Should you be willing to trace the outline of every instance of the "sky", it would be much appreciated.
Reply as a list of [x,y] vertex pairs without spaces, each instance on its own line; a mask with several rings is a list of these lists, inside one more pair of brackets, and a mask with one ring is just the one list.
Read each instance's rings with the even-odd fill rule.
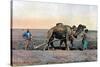
[[97,6],[95,5],[82,5],[74,4],[58,3],[54,3],[42,2],[26,1],[18,1],[14,0],[13,3],[13,27],[11,28],[17,29],[15,28],[22,29],[49,29],[54,26],[57,24],[55,23],[61,23],[72,26],[74,25],[78,26],[80,24],[86,25],[88,29],[93,30],[97,30]]

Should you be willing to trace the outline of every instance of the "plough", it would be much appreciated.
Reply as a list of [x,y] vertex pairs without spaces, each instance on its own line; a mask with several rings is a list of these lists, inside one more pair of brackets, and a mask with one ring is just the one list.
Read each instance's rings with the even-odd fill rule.
[[[41,44],[35,45],[32,43],[34,42],[31,42],[33,49],[38,49],[43,46],[43,50],[44,50],[48,47],[48,41],[46,41],[46,42]],[[50,43],[57,41],[64,40],[62,39],[54,39],[53,41],[49,42]],[[25,40],[21,41],[24,43]],[[32,41],[34,40],[32,37]],[[20,43],[19,45],[21,45]]]
[[[44,46],[43,50],[45,50],[47,48],[48,44],[48,42],[46,43],[44,43],[37,46],[34,45],[34,49],[38,49],[39,47]],[[57,41],[63,40],[64,39],[59,39],[61,40],[57,39],[50,42],[51,43]]]

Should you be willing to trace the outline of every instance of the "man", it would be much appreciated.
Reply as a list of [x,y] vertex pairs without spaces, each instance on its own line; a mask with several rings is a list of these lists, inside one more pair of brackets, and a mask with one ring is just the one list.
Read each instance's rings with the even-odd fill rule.
[[88,48],[88,42],[89,44],[88,40],[89,38],[88,33],[88,29],[86,29],[83,34],[82,37],[82,42],[83,50]]
[[72,46],[70,47],[73,48],[74,44],[73,46],[74,36],[77,28],[74,24],[72,27],[71,34],[69,36],[69,40]]
[[23,37],[25,40],[25,51],[29,46],[31,41],[32,35],[30,31],[29,30],[28,28],[27,31],[23,33]]

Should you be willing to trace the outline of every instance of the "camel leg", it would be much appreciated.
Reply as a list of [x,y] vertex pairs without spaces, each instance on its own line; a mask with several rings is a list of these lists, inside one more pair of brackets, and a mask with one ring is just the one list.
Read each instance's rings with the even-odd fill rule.
[[73,49],[73,40],[74,39],[70,40],[70,42],[72,46],[71,46]]
[[53,41],[54,37],[51,37],[49,40],[48,44],[48,48],[49,50],[49,46],[50,44],[52,48],[55,48],[52,41]]
[[67,41],[68,40],[64,39],[65,47],[65,49],[69,50],[69,46],[67,45]]
[[61,40],[60,43],[60,48],[61,50],[61,46],[64,41],[65,40]]

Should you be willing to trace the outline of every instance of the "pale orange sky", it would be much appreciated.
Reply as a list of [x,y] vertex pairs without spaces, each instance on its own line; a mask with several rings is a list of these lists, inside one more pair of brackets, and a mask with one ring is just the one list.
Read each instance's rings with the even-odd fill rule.
[[20,1],[14,1],[13,4],[13,28],[21,28],[28,29],[26,28],[30,29],[28,28],[35,29],[48,29],[54,26],[55,26],[56,23],[63,23],[67,25],[72,25],[70,26],[75,25],[82,24],[86,25],[88,29],[95,30],[97,29],[96,25],[97,21],[97,6],[93,5],[89,6],[91,5],[83,5],[67,4],[52,3],[36,2]]

